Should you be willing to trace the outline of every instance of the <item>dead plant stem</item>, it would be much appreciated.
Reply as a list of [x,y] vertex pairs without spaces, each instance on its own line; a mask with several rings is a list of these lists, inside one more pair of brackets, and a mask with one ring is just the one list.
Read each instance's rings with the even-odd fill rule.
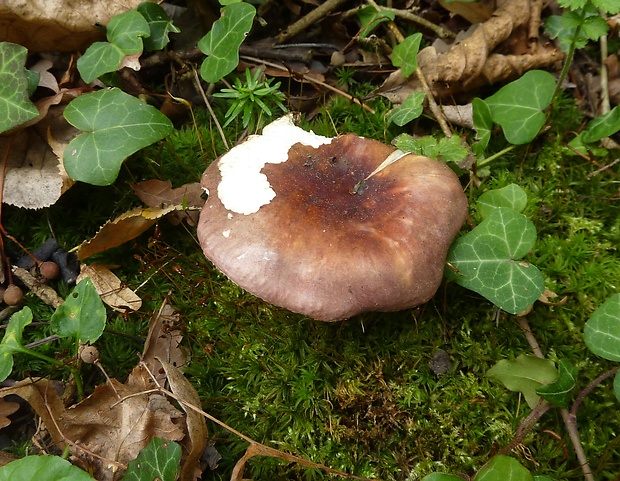
[[202,87],[197,71],[193,67],[192,71],[194,79],[194,83],[197,90],[200,92],[204,102],[208,109],[216,125],[216,127],[221,137],[226,150],[229,150],[229,146],[222,128],[215,114],[204,90]]

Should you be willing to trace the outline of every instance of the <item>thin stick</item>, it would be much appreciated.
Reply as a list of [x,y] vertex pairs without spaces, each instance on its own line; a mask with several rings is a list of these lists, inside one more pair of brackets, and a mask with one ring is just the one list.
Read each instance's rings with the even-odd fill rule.
[[205,92],[200,82],[197,71],[193,67],[192,71],[194,78],[194,83],[196,88],[200,92],[204,102],[208,109],[216,125],[216,127],[220,135],[227,151],[229,148],[228,144],[222,128],[213,110]]
[[294,23],[276,37],[276,43],[282,43],[304,30],[311,25],[312,25],[327,15],[341,4],[345,2],[345,0],[328,0]]
[[384,11],[393,12],[397,16],[407,20],[411,21],[431,30],[436,33],[439,37],[444,38],[456,38],[456,34],[419,16],[415,14],[409,10],[402,10],[394,8],[386,7],[379,6],[380,11]]

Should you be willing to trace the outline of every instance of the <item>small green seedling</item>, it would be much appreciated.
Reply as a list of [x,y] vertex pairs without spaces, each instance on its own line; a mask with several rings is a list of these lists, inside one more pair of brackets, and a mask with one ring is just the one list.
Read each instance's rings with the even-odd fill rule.
[[537,236],[536,229],[532,222],[517,210],[524,207],[523,201],[524,191],[515,185],[511,185],[503,192],[481,196],[482,208],[480,213],[485,215],[483,221],[469,233],[461,237],[452,245],[448,254],[448,264],[458,271],[456,276],[447,269],[446,274],[460,285],[480,294],[502,309],[512,314],[516,314],[529,308],[540,296],[544,290],[544,280],[542,274],[536,267],[522,259],[534,246]]
[[[53,314],[50,325],[54,333],[60,337],[70,337],[75,339],[76,353],[79,343],[94,342],[101,336],[106,322],[106,310],[90,279],[84,279],[78,283],[67,299]],[[32,312],[29,307],[25,307],[11,316],[4,336],[0,342],[0,382],[5,380],[12,372],[14,363],[13,355],[23,354],[35,357],[48,363],[67,368],[71,371],[75,378],[79,394],[83,395],[79,373],[73,368],[59,361],[24,346],[22,342],[23,331],[33,320]]]
[[239,48],[252,26],[256,11],[254,6],[243,2],[227,4],[222,10],[221,18],[214,22],[211,30],[198,42],[198,47],[207,57],[202,63],[200,71],[202,78],[208,82],[217,82],[235,69],[239,62]]
[[64,116],[69,123],[84,132],[70,142],[64,153],[64,167],[70,177],[76,180],[100,186],[109,185],[116,180],[122,163],[128,157],[139,150],[167,136],[174,128],[172,122],[158,110],[117,88],[83,95],[73,100],[65,109]]
[[246,68],[246,80],[245,85],[239,78],[235,79],[233,87],[224,89],[219,93],[214,94],[215,97],[225,98],[231,100],[231,105],[225,115],[227,119],[224,128],[228,125],[237,117],[242,114],[242,126],[252,131],[263,126],[265,122],[273,116],[273,111],[278,109],[286,113],[286,108],[283,103],[285,96],[279,89],[281,82],[271,85],[272,79],[260,80],[262,71],[258,68],[253,75]]

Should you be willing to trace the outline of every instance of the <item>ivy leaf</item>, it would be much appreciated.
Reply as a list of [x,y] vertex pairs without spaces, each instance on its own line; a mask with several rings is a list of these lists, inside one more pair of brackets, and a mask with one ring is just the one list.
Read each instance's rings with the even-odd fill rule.
[[592,315],[585,325],[584,336],[585,342],[588,348],[595,354],[606,359],[614,361],[620,361],[620,292],[613,295],[602,304]]
[[485,101],[479,98],[474,98],[472,102],[473,116],[474,125],[476,130],[476,137],[479,141],[472,147],[476,155],[481,155],[486,149],[490,139],[493,126],[493,121],[491,111],[489,107]]
[[533,409],[538,402],[539,397],[536,391],[541,387],[555,382],[558,378],[558,372],[552,360],[544,359],[531,355],[520,354],[515,360],[501,360],[487,371],[487,376],[492,379],[501,383],[508,389],[515,392],[521,392],[524,396],[529,406]]
[[27,49],[22,46],[6,42],[0,42],[0,133],[25,123],[38,116],[38,110],[28,98],[28,80],[25,67],[27,56]]
[[181,448],[177,443],[162,438],[154,437],[146,447],[141,450],[136,458],[130,462],[122,481],[134,481],[153,480],[158,479],[162,481],[174,481],[180,470]]
[[366,38],[379,24],[395,19],[395,13],[391,11],[377,11],[373,6],[368,6],[358,10],[357,15],[360,21],[361,27],[360,31],[357,35],[361,38]]
[[417,55],[422,37],[422,33],[417,33],[408,37],[401,43],[394,47],[392,54],[392,61],[393,65],[401,68],[401,72],[403,76],[408,77],[414,73],[417,68]]
[[520,213],[505,207],[499,207],[494,209],[477,227],[467,234],[459,238],[452,246],[448,254],[448,262],[458,269],[460,276],[455,279],[457,283],[480,294],[502,309],[512,314],[517,314],[532,305],[544,291],[544,280],[542,274],[535,266],[519,260],[533,248],[536,238],[536,230],[532,222]]
[[518,145],[527,143],[534,139],[547,119],[542,111],[548,107],[551,101],[555,87],[554,77],[549,72],[533,70],[524,74],[521,78],[506,85],[485,101],[491,111],[492,119],[501,126],[506,138],[510,143]]
[[112,17],[107,28],[107,38],[109,42],[94,42],[77,61],[78,70],[84,81],[89,83],[104,74],[118,70],[125,56],[138,54],[143,51],[143,44],[142,37],[148,37],[150,33],[149,25],[143,16],[135,10],[131,10]]
[[474,481],[533,481],[533,478],[529,470],[521,465],[517,460],[508,456],[501,455],[494,457],[484,466],[480,469],[474,478]]
[[609,112],[596,118],[589,122],[583,133],[582,140],[583,142],[590,143],[596,142],[606,137],[608,137],[614,134],[620,130],[620,108],[616,106]]
[[0,342],[0,382],[4,381],[12,372],[14,362],[13,355],[26,350],[23,346],[22,341],[22,335],[25,327],[32,322],[33,316],[29,307],[25,307],[12,315],[6,328],[4,336]]
[[502,188],[489,191],[481,195],[477,203],[477,207],[478,211],[483,218],[486,218],[495,208],[504,207],[512,209],[518,212],[522,212],[527,203],[527,194],[521,187],[516,184],[510,184]]
[[102,186],[112,184],[118,175],[122,162],[133,153],[167,136],[174,129],[171,121],[155,108],[115,88],[83,95],[71,101],[64,111],[64,116],[70,124],[84,132],[70,142],[64,153],[64,167],[68,175],[75,180]]
[[0,481],[29,481],[33,480],[42,481],[93,481],[93,478],[86,472],[74,465],[58,456],[47,455],[37,456],[32,455],[12,461],[4,466],[0,467]]
[[559,377],[555,382],[546,386],[537,389],[536,393],[544,399],[553,403],[553,404],[562,408],[568,408],[570,395],[576,384],[576,378],[577,372],[574,366],[567,361],[563,359],[558,362]]
[[198,48],[208,57],[202,62],[200,74],[206,82],[216,82],[229,73],[239,64],[239,48],[251,28],[256,11],[254,7],[247,3],[232,3],[222,9],[222,16],[213,24],[212,29],[198,42]]
[[426,93],[422,92],[415,92],[409,95],[401,105],[388,113],[387,118],[388,123],[393,122],[399,126],[403,126],[420,116],[423,111],[423,104]]
[[169,42],[169,33],[179,33],[180,29],[173,24],[168,17],[164,9],[159,4],[151,2],[143,2],[138,5],[137,10],[145,19],[148,24],[150,33],[149,37],[144,38],[144,46],[148,51],[162,50]]
[[72,337],[83,342],[94,342],[102,335],[106,321],[106,309],[90,279],[86,278],[79,282],[62,305],[60,305],[52,315],[50,321],[50,326],[56,335],[63,337]]

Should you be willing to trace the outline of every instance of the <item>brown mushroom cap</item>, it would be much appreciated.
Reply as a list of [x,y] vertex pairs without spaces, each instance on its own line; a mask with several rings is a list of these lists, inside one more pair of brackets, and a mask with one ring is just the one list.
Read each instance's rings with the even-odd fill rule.
[[[263,136],[254,136],[210,165],[203,175],[202,184],[210,194],[200,216],[198,236],[205,255],[234,282],[251,293],[271,303],[319,320],[332,321],[348,318],[365,311],[394,311],[409,308],[427,302],[440,286],[448,247],[464,221],[467,210],[467,201],[457,176],[443,163],[413,154],[406,155],[365,180],[395,149],[380,142],[349,134],[331,140],[294,127],[286,117],[266,127]],[[303,140],[284,148],[288,158],[251,166],[252,160],[247,159],[249,173],[238,165],[239,160],[226,161],[240,146],[257,157],[260,142],[276,151],[278,142],[290,134],[289,127],[303,132]],[[258,190],[266,195],[256,204],[255,199],[263,195],[252,191],[251,182],[262,185]],[[248,192],[247,203],[234,204]],[[282,127],[287,121],[289,126],[279,133],[274,125]],[[268,140],[271,127],[276,136]],[[257,149],[251,146],[258,138]],[[236,175],[240,180],[235,188]]]

